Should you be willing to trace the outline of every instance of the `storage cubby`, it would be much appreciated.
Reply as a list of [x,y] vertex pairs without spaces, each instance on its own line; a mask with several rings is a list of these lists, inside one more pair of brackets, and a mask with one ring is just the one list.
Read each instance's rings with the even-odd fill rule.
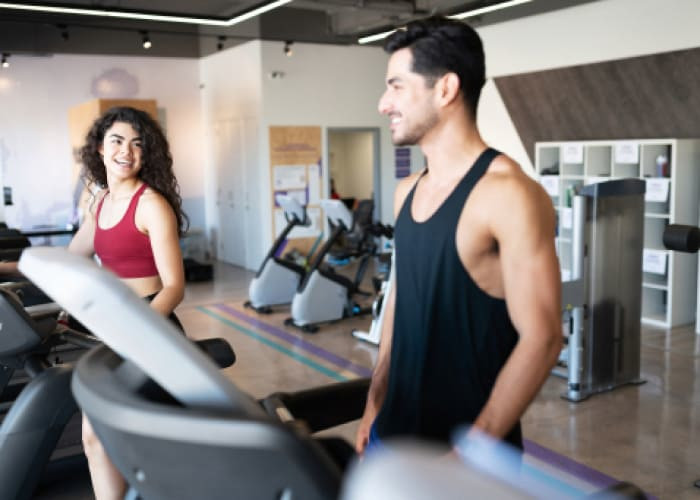
[[559,162],[560,154],[560,150],[558,146],[553,147],[545,147],[539,150],[538,153],[537,165],[540,166],[538,173],[540,175],[557,175],[560,173],[559,168],[560,160]]
[[663,237],[664,228],[668,225],[668,219],[662,218],[650,217],[646,216],[644,219],[644,249],[664,250]]
[[644,287],[662,289],[666,290],[668,287],[668,274],[659,274],[647,272],[643,272],[642,282]]
[[612,148],[609,146],[599,145],[601,146],[590,146],[586,147],[586,165],[585,172],[587,176],[602,177],[611,176]]
[[[700,302],[697,295],[698,279],[698,257],[665,250],[663,243],[663,231],[668,224],[698,225],[698,199],[700,192],[700,139],[642,139],[637,140],[613,141],[549,142],[537,143],[535,148],[536,170],[539,175],[550,174],[540,178],[543,184],[549,184],[557,193],[549,195],[557,211],[557,234],[556,243],[563,280],[569,279],[571,267],[571,211],[570,187],[629,177],[645,179],[647,183],[647,194],[645,198],[644,246],[649,258],[665,265],[653,268],[653,272],[643,272],[643,294],[642,321],[647,324],[666,328],[694,322],[697,311],[700,315]],[[582,163],[564,160],[581,159]]]
[[640,177],[640,171],[639,164],[614,163],[612,170],[612,176],[616,178],[635,178]]
[[[646,178],[651,177],[664,177],[669,178],[672,166],[670,162],[671,160],[671,147],[667,144],[650,144],[642,147],[641,152],[641,160],[642,176]],[[661,157],[665,158],[665,165],[660,161]]]
[[667,316],[667,305],[668,291],[654,288],[642,287],[642,318],[647,320],[647,322],[661,323],[666,322]]

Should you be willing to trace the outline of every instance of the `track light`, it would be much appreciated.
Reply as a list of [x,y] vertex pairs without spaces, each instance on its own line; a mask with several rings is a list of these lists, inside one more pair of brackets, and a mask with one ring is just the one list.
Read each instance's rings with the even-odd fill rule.
[[149,36],[147,32],[143,31],[145,32],[142,32],[143,37],[142,44],[143,48],[147,50],[151,48],[152,47],[152,43]]
[[0,66],[1,64],[2,68],[7,68],[11,65],[10,64],[8,59],[10,55],[6,53],[3,53],[1,57]]
[[217,50],[221,51],[224,47],[224,43],[226,39],[226,37],[224,36],[220,36],[218,37]]
[[64,24],[59,24],[55,26],[60,30],[60,34],[61,38],[65,41],[68,41],[70,37],[67,26]]
[[275,0],[268,3],[260,4],[250,10],[246,10],[228,19],[212,18],[202,18],[187,16],[152,14],[130,11],[123,11],[112,9],[85,8],[33,3],[0,2],[0,9],[6,9],[57,14],[62,14],[143,20],[151,21],[229,27],[235,25],[291,2],[293,0]]
[[293,54],[292,44],[295,43],[292,41],[286,41],[284,47],[284,53],[287,57],[291,57]]

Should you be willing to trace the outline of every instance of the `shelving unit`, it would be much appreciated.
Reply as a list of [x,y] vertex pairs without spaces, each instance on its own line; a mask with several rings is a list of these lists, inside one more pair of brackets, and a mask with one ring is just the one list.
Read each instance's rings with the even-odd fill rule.
[[571,259],[571,205],[572,187],[615,179],[633,177],[647,180],[647,192],[645,205],[643,278],[642,289],[642,320],[645,324],[665,328],[692,323],[700,312],[700,304],[697,300],[698,270],[698,256],[665,250],[662,238],[664,228],[669,224],[698,224],[698,199],[700,195],[700,139],[645,139],[619,141],[541,142],[536,144],[535,166],[541,183],[550,196],[558,217],[556,244],[563,280],[570,279]]

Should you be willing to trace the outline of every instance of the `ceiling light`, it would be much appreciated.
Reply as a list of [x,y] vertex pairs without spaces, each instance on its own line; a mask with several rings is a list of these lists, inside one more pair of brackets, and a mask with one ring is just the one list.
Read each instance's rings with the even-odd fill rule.
[[292,41],[286,41],[283,49],[284,53],[287,57],[291,57],[293,54],[292,44],[295,43]]
[[[451,19],[460,20],[499,10],[530,2],[533,0],[510,0],[489,6],[469,10],[461,13],[448,16],[445,16]],[[396,29],[387,31],[359,38],[357,43],[362,44],[371,43],[385,38],[394,33]]]
[[365,44],[380,40],[385,38],[394,33],[397,30],[392,30],[379,33],[373,35],[369,35],[358,39],[358,44]]
[[12,3],[0,2],[0,9],[8,9],[50,13],[104,17],[143,20],[162,22],[205,25],[226,27],[234,25],[291,2],[293,0],[276,0],[272,2],[263,4],[227,20],[223,19],[157,14],[151,14],[114,10],[109,10],[69,7],[62,7],[51,5]]
[[507,8],[530,2],[533,0],[509,0],[501,3],[480,8],[474,9],[453,15],[447,17],[459,20]]
[[9,58],[9,54],[5,53],[3,53],[1,57],[0,64],[2,67],[3,68],[8,68],[10,64],[8,58]]
[[142,43],[143,48],[147,50],[151,48],[152,47],[152,43],[148,34],[148,32],[142,32],[143,36]]

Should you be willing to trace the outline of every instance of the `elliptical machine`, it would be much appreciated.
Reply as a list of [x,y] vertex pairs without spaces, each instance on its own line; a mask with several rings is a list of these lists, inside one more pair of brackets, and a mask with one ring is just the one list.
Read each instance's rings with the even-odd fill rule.
[[243,305],[253,309],[259,313],[268,314],[272,312],[271,306],[289,304],[294,296],[300,282],[306,273],[305,268],[289,260],[284,259],[278,256],[290,232],[297,226],[308,227],[311,223],[305,208],[295,199],[288,195],[276,195],[276,201],[283,209],[287,225],[274,242],[254,278],[249,285],[249,300]]
[[[326,199],[319,202],[332,228],[331,235],[314,258],[310,268],[293,297],[291,310],[292,316],[285,321],[285,325],[297,327],[308,333],[316,333],[319,323],[329,322],[356,315],[369,313],[371,308],[361,308],[351,298],[356,294],[371,295],[360,290],[359,285],[365,273],[369,258],[377,249],[370,229],[372,225],[371,221],[374,205],[372,200],[361,200],[354,215],[347,208],[342,201]],[[354,280],[339,274],[330,266],[326,265],[323,261],[344,234],[354,245],[353,251],[345,252],[345,257],[359,258],[359,264]]]

